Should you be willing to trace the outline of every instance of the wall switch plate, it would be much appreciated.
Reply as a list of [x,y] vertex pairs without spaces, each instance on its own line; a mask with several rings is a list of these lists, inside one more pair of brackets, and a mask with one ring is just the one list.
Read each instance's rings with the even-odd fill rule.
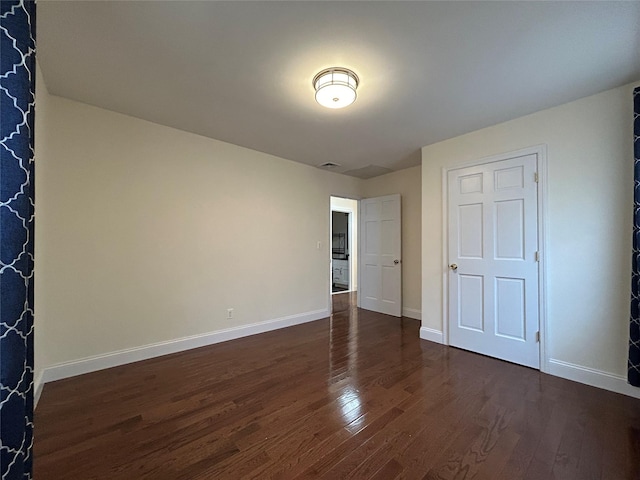
[[227,319],[232,319],[233,317],[233,313],[234,309],[232,308],[228,308],[227,311]]

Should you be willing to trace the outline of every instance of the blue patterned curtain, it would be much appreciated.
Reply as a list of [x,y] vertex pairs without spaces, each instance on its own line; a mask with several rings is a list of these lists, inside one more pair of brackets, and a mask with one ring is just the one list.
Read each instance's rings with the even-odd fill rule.
[[35,43],[35,4],[29,1],[0,0],[0,392],[0,472],[2,480],[32,479],[33,398],[33,313],[34,173]]
[[632,282],[631,315],[630,328],[629,354],[628,369],[628,382],[634,386],[640,387],[640,87],[634,89],[633,95],[634,103],[634,118],[633,122],[634,138],[634,214],[633,237]]

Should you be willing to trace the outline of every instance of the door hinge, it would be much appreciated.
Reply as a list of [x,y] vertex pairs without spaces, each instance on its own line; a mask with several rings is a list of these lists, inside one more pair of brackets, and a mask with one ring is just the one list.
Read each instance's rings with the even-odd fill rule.
[[539,343],[540,341],[540,331],[537,331],[536,334],[536,342]]
[[536,251],[534,255],[535,261],[535,262],[539,262],[540,260],[540,255],[539,251]]
[[539,179],[538,172],[534,172],[534,182],[537,183],[539,182]]

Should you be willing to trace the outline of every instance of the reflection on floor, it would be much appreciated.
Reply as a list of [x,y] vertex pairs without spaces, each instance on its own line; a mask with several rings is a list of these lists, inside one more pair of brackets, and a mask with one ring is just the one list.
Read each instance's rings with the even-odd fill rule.
[[344,293],[332,295],[332,304],[333,309],[331,313],[336,314],[344,312],[349,312],[349,310],[353,308],[357,308],[357,292],[348,292]]

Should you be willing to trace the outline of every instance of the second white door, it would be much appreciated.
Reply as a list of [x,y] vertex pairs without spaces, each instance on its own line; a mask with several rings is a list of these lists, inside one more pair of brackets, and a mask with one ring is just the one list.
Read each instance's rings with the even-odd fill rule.
[[449,277],[448,281],[449,301],[449,344],[454,346],[539,369],[538,261],[537,166],[537,156],[533,154],[471,167],[448,171],[448,225]]
[[358,296],[359,304],[361,308],[400,317],[402,316],[401,283],[402,276],[401,253],[401,198],[399,194],[360,200],[360,250],[359,271],[360,275]]

